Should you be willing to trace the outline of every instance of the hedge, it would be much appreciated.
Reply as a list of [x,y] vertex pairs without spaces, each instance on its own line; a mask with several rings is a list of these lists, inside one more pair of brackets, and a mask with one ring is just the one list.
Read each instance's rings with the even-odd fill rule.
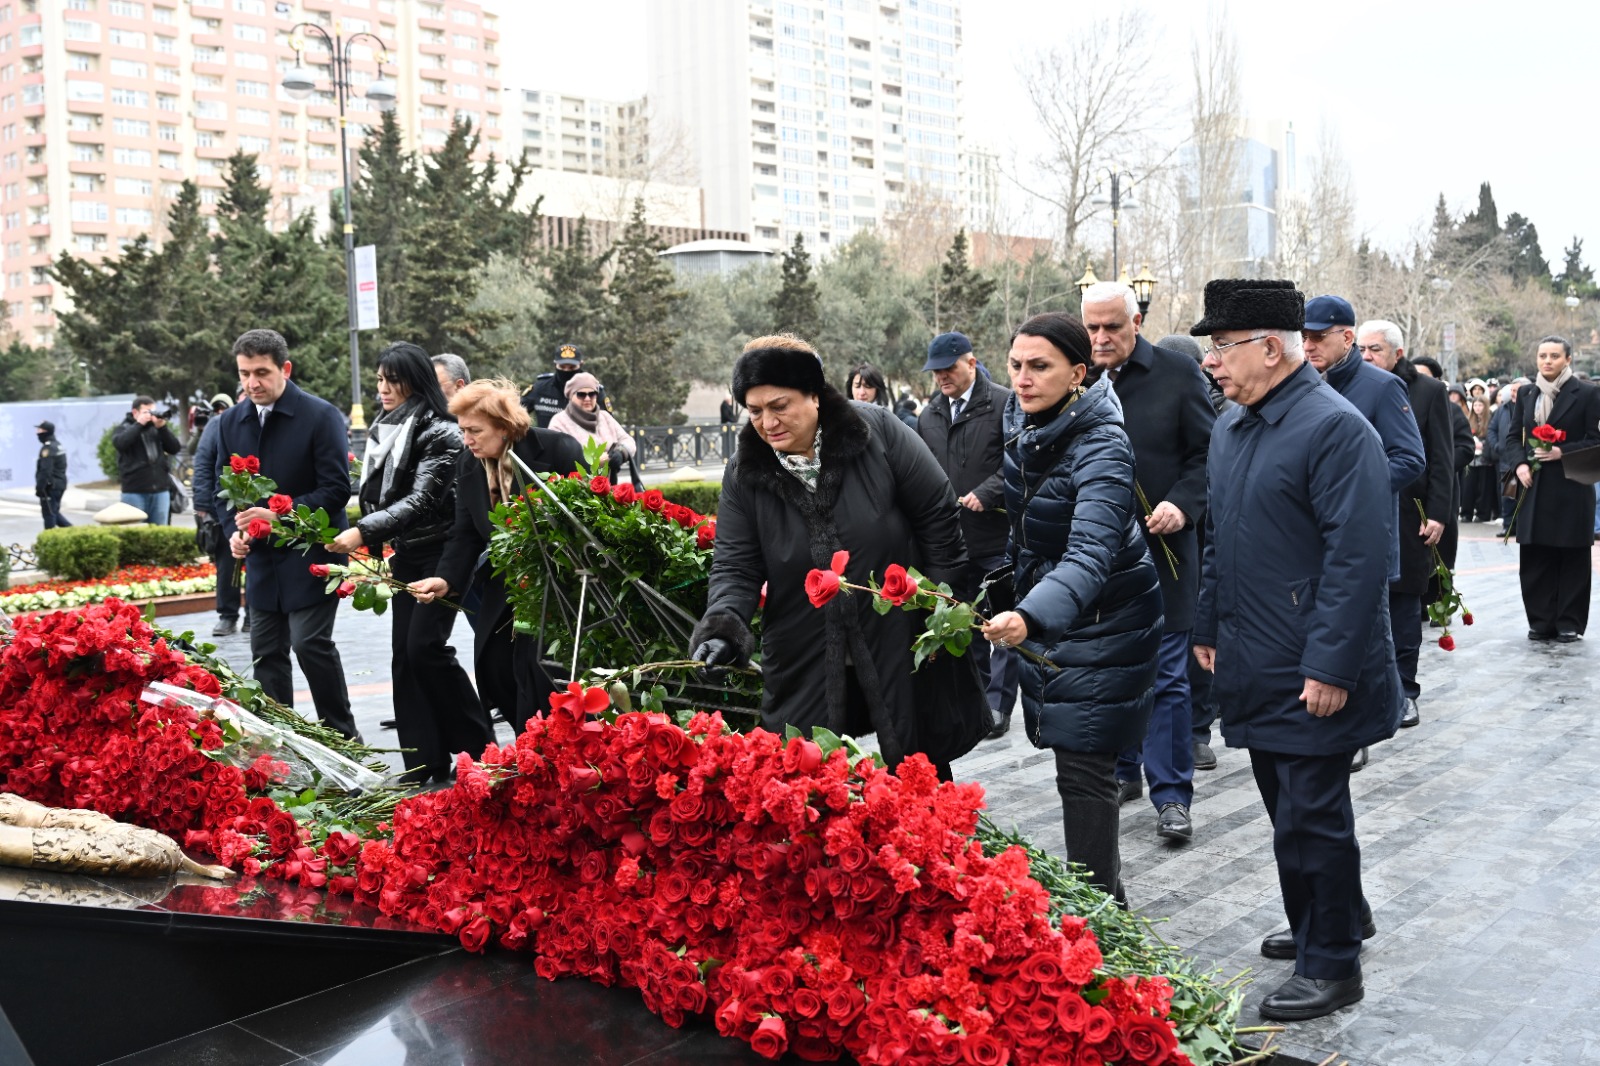
[[35,554],[41,568],[55,577],[76,580],[108,576],[122,566],[178,566],[193,563],[201,554],[195,544],[193,530],[187,527],[131,525],[108,527],[83,526],[43,531],[35,541]]
[[698,513],[715,516],[717,510],[720,493],[721,483],[714,481],[692,481],[672,482],[657,483],[652,487],[659,488],[668,500],[690,508]]
[[114,424],[105,428],[97,446],[97,461],[106,478],[114,481],[120,479],[118,456],[112,438],[118,424]]

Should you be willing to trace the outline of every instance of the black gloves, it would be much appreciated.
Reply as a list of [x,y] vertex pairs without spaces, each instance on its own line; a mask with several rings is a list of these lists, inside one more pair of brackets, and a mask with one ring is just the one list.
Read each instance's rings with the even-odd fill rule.
[[691,658],[704,664],[700,672],[703,677],[710,677],[717,667],[735,665],[739,657],[736,647],[729,641],[719,638],[711,638],[701,643],[691,654]]

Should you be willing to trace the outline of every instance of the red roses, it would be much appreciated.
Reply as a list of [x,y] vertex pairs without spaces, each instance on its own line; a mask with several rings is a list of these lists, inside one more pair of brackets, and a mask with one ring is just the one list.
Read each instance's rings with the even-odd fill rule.
[[696,531],[696,546],[701,550],[708,550],[712,548],[715,540],[716,524],[715,519],[710,519],[703,522]]
[[841,580],[848,562],[849,554],[846,550],[833,553],[829,570],[813,569],[807,575],[805,582],[806,594],[812,605],[819,608],[831,601],[841,590]]
[[1565,441],[1567,435],[1565,431],[1546,423],[1535,426],[1531,432],[1531,436],[1547,450],[1554,445]]
[[329,576],[330,569],[327,564],[310,564],[309,569],[312,576],[323,580]]
[[275,515],[282,516],[289,514],[294,508],[294,503],[290,496],[283,494],[274,494],[269,498],[267,506]]
[[896,606],[901,606],[909,599],[916,595],[919,589],[918,583],[909,576],[905,568],[899,564],[890,564],[885,570],[882,584],[879,590],[879,595]]
[[230,457],[229,465],[232,472],[238,474],[258,475],[260,471],[260,462],[257,456],[240,456],[236,454]]
[[273,528],[272,523],[264,519],[252,519],[247,525],[246,534],[250,539],[262,538],[271,534]]

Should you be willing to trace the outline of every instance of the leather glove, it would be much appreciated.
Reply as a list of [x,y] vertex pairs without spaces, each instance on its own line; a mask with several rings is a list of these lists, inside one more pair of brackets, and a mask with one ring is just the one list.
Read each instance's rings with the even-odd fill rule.
[[691,658],[704,664],[700,671],[702,678],[712,677],[717,671],[718,667],[734,665],[739,658],[737,650],[731,642],[720,638],[711,638],[701,643],[691,654]]

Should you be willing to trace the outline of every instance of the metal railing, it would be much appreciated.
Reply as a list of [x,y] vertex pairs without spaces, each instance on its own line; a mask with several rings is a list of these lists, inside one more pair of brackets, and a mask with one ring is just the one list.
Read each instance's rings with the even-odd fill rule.
[[686,425],[682,426],[627,426],[637,445],[636,464],[640,469],[725,464],[735,453],[740,426],[735,425]]

